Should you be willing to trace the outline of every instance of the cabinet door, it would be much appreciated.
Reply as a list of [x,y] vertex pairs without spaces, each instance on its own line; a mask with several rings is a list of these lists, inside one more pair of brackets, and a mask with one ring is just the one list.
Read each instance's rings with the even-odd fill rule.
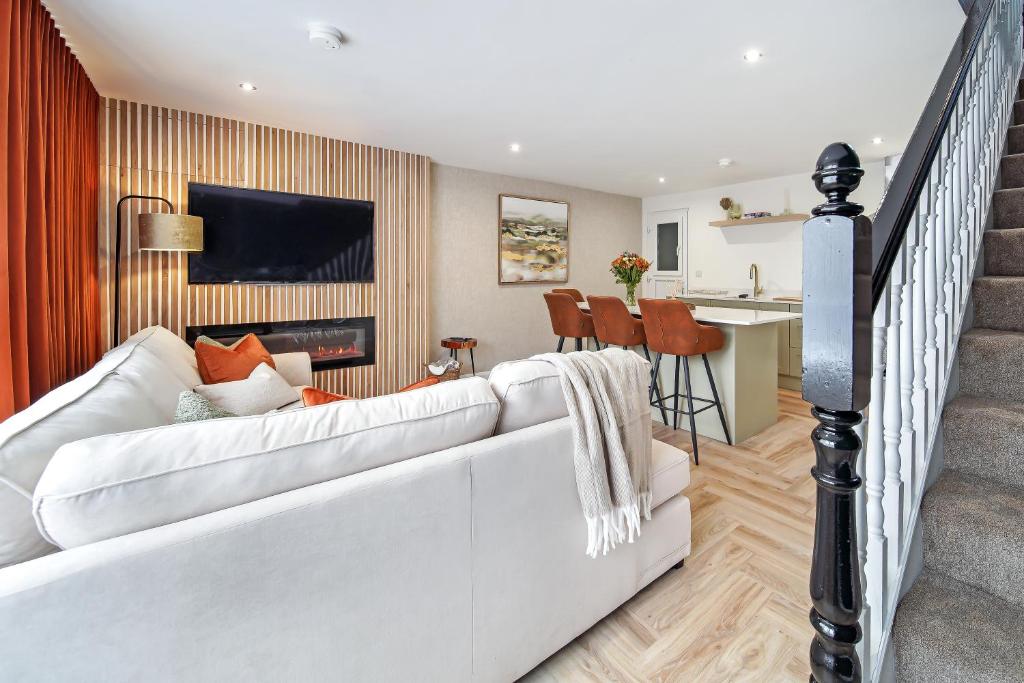
[[[794,349],[802,349],[802,318],[800,319],[790,321],[790,347]],[[802,305],[790,305],[790,312],[802,313]]]
[[749,301],[735,299],[737,300],[725,300],[717,301],[715,305],[723,308],[746,309],[752,309],[756,310],[760,309],[761,305],[759,302]]
[[778,332],[778,346],[777,350],[778,366],[778,374],[783,375],[790,375],[790,332],[789,321],[785,321],[776,324]]
[[651,271],[656,275],[684,275],[684,243],[686,214],[685,210],[655,211],[648,215],[647,224],[648,239],[651,245],[652,263]]
[[789,349],[790,357],[790,361],[789,376],[802,377],[802,353],[801,349]]

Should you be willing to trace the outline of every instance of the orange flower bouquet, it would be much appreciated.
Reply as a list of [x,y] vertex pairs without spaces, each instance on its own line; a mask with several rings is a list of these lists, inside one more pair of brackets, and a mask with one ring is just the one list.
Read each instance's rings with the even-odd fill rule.
[[612,261],[610,271],[615,277],[616,282],[626,286],[626,304],[631,306],[636,305],[636,288],[651,265],[649,261],[636,253],[626,251]]

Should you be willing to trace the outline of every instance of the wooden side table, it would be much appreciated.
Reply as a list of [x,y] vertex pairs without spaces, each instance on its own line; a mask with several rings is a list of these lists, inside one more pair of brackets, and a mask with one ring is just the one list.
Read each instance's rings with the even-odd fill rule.
[[458,351],[461,349],[468,349],[471,357],[471,366],[473,374],[475,375],[475,361],[473,353],[473,349],[477,346],[477,339],[468,337],[449,337],[442,339],[441,343],[442,347],[449,349],[450,356],[458,361]]

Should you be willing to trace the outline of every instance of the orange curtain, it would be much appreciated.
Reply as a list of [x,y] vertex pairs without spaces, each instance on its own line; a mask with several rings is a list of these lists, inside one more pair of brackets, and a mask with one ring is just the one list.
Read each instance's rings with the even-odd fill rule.
[[59,384],[87,370],[99,358],[101,347],[98,284],[97,220],[98,182],[98,95],[89,78],[56,29],[53,20],[38,0],[0,0],[0,117],[0,419],[4,419]]

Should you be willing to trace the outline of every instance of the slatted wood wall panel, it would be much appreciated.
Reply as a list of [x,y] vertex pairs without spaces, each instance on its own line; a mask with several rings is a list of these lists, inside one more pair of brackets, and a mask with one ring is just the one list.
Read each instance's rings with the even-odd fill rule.
[[107,347],[112,346],[109,317],[113,299],[112,283],[116,201],[125,194],[157,195],[169,199],[179,212],[187,212],[187,183],[199,182],[375,201],[376,230],[376,282],[371,284],[261,285],[188,285],[186,255],[137,251],[137,212],[162,210],[159,202],[128,202],[122,207],[121,340],[150,325],[162,325],[183,337],[189,325],[376,315],[377,335],[377,365],[317,372],[316,384],[325,389],[363,397],[390,392],[421,378],[429,350],[429,297],[430,160],[426,157],[239,121],[105,98],[100,109],[100,170],[99,237],[101,288]]

